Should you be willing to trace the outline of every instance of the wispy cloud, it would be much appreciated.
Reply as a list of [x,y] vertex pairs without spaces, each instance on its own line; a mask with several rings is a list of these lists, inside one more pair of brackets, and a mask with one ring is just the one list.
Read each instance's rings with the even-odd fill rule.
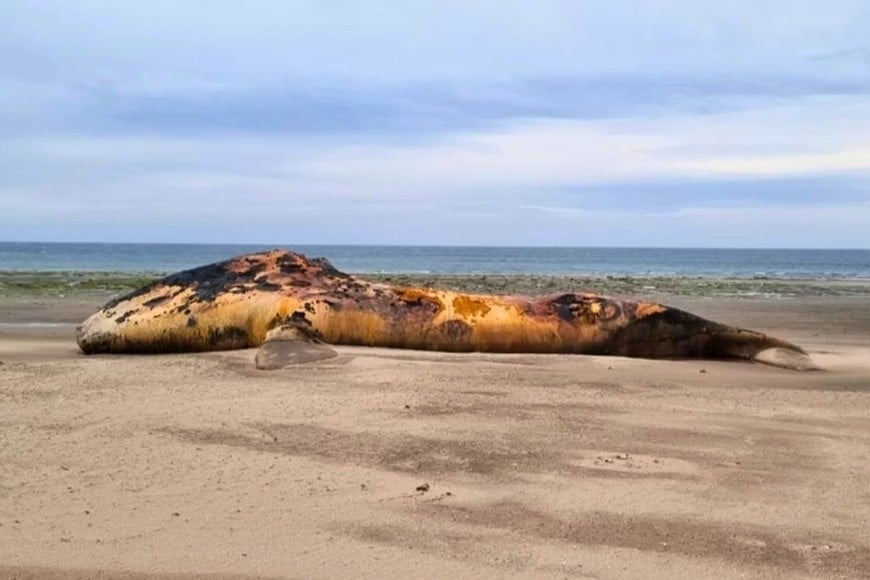
[[599,121],[530,119],[517,121],[497,130],[465,134],[454,139],[417,147],[374,146],[339,147],[298,163],[302,171],[312,178],[342,179],[358,187],[383,192],[407,189],[411,184],[428,193],[457,191],[464,192],[471,188],[540,188],[649,179],[698,179],[808,176],[845,172],[870,173],[867,136],[870,132],[870,102],[862,99],[813,99],[804,102],[746,111],[704,115],[673,115],[661,118]]

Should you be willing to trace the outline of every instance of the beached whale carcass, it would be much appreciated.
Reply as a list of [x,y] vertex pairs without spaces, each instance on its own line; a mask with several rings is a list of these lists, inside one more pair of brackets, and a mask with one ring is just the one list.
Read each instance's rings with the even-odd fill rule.
[[246,255],[174,274],[110,302],[77,328],[77,341],[84,353],[162,353],[264,347],[261,367],[282,367],[282,361],[305,361],[330,356],[331,350],[320,343],[464,352],[589,354],[655,358],[728,358],[753,360],[795,369],[815,368],[812,361],[800,347],[767,335],[706,320],[690,313],[651,302],[618,300],[585,293],[568,293],[544,297],[477,295],[441,290],[374,283],[339,271],[323,258],[311,259],[285,249]]

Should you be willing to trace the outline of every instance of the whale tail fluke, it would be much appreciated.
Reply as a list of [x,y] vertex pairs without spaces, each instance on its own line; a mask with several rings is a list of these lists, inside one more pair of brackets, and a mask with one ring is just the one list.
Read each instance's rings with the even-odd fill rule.
[[741,358],[777,367],[801,371],[822,370],[803,349],[789,342],[755,332],[738,329],[734,329],[717,335],[715,339],[716,349],[721,355],[736,358]]
[[824,370],[820,366],[816,364],[808,354],[799,349],[795,350],[790,348],[778,347],[772,347],[759,351],[752,359],[761,363],[788,369],[803,371],[815,371]]

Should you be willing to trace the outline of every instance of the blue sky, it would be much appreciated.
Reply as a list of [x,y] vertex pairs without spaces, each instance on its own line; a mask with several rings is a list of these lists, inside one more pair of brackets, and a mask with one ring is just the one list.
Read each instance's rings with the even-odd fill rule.
[[175,241],[245,243],[342,243],[780,247],[870,247],[870,4],[864,1],[710,2],[652,0],[641,2],[498,2],[190,1],[111,2],[5,0],[0,6],[0,239],[66,241]]

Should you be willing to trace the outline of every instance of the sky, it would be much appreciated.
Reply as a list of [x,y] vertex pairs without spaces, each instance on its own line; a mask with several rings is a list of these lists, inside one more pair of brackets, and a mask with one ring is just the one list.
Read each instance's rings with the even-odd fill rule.
[[597,1],[320,1],[245,0],[117,2],[4,0],[0,5],[0,240],[211,243],[860,248],[870,248],[870,2],[829,0],[699,2],[695,0]]

